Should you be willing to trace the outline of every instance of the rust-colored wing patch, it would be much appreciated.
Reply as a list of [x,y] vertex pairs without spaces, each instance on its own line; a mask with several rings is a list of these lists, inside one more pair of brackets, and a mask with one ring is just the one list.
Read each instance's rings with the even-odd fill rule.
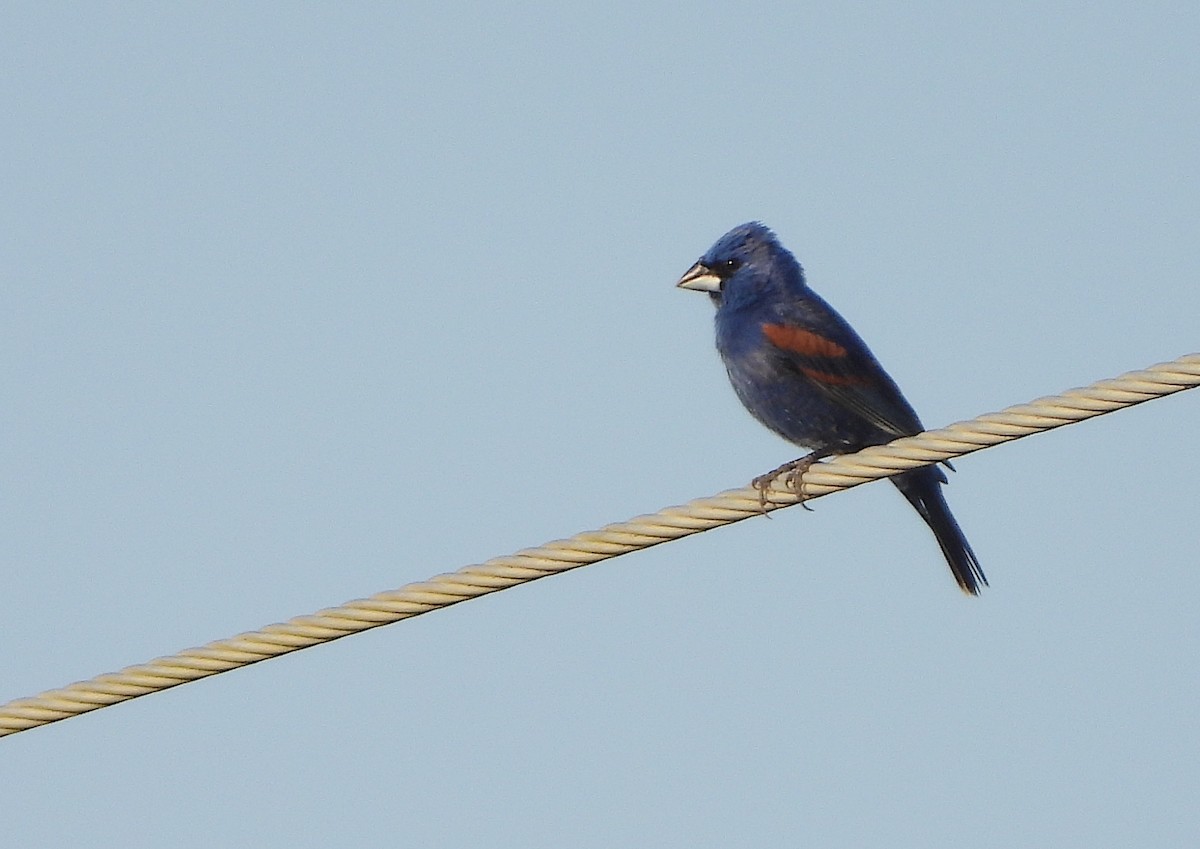
[[852,374],[836,374],[801,366],[800,371],[807,377],[816,382],[832,386],[867,385],[873,382],[868,378]]
[[797,327],[787,325],[763,323],[762,330],[767,339],[777,347],[807,357],[840,358],[846,356],[847,351],[844,347],[829,339],[816,333]]

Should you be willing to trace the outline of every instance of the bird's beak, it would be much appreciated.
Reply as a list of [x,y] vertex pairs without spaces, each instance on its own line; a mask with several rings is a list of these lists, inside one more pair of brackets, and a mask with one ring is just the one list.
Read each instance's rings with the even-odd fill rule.
[[701,262],[697,262],[679,280],[676,285],[681,288],[713,294],[721,292],[721,279]]

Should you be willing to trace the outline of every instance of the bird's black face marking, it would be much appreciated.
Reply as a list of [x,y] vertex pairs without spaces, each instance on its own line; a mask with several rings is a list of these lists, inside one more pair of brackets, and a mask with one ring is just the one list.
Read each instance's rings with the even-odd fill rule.
[[737,272],[737,271],[743,264],[741,260],[736,258],[730,258],[715,264],[711,270],[723,281],[727,279]]
[[724,290],[725,284],[744,264],[742,260],[737,258],[729,258],[709,263],[704,262],[702,257],[700,263],[719,280],[720,285],[717,290],[708,292],[714,303],[719,305]]

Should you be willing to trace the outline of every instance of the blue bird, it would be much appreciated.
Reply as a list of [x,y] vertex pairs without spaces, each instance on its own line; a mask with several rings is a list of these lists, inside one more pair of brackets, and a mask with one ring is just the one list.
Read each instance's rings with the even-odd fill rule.
[[[767,487],[778,477],[799,492],[803,473],[819,458],[853,452],[925,430],[915,411],[855,331],[833,308],[807,286],[802,266],[765,225],[754,221],[735,228],[720,238],[679,280],[678,287],[708,293],[716,307],[716,345],[738,398],[755,418],[778,435],[812,453],[753,481],[765,500]],[[948,479],[938,466],[925,466],[890,478],[932,530],[958,584],[964,592],[975,596],[987,582],[978,560],[949,509],[940,488]]]

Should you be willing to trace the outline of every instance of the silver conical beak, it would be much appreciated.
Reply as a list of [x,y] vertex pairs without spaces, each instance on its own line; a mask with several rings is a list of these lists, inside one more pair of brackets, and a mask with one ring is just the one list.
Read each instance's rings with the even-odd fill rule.
[[697,262],[679,280],[676,285],[681,288],[697,291],[712,293],[720,293],[722,280],[701,262]]

